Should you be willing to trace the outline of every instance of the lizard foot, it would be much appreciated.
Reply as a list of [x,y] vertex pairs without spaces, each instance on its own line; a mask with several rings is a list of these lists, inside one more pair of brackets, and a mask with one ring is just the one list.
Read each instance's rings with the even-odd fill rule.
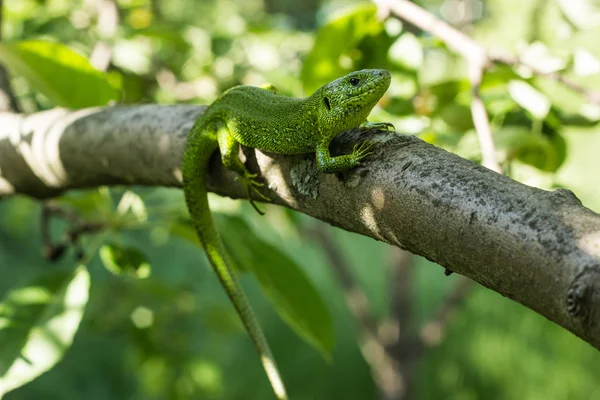
[[375,144],[373,141],[367,139],[361,143],[354,146],[352,154],[353,158],[355,161],[356,165],[360,164],[360,161],[365,157],[372,154],[372,149]]
[[271,201],[271,199],[262,193],[258,188],[263,187],[264,183],[257,181],[256,178],[259,174],[253,174],[248,172],[244,174],[244,177],[240,176],[240,180],[241,180],[246,189],[247,195],[251,205],[260,215],[264,215],[264,212],[260,210],[254,201],[252,197],[252,193],[256,194],[257,196],[266,201]]
[[395,128],[393,124],[388,122],[378,122],[374,123],[367,121],[366,121],[361,124],[359,128],[362,130],[380,129],[381,130],[391,131],[395,130]]

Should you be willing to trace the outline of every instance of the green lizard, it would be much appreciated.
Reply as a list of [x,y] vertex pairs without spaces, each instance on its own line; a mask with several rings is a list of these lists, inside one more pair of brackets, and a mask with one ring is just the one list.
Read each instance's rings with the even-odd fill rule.
[[287,399],[285,389],[264,334],[232,270],[232,263],[215,227],[207,199],[206,176],[209,159],[214,150],[219,149],[224,166],[236,172],[246,189],[253,206],[259,211],[251,200],[253,193],[268,201],[258,188],[264,185],[256,179],[258,175],[249,172],[239,158],[239,146],[242,145],[279,154],[289,154],[316,153],[316,163],[319,170],[328,173],[335,173],[356,167],[370,152],[374,142],[367,140],[355,146],[351,154],[332,157],[328,148],[333,138],[343,131],[360,126],[364,128],[392,128],[390,123],[368,123],[366,117],[388,88],[391,80],[389,72],[385,70],[361,70],[347,75],[319,88],[314,94],[306,98],[296,98],[279,95],[273,87],[266,89],[248,86],[237,86],[223,93],[198,119],[190,131],[183,156],[183,187],[188,208],[200,240],[214,269],[257,349],[269,380],[278,399]]

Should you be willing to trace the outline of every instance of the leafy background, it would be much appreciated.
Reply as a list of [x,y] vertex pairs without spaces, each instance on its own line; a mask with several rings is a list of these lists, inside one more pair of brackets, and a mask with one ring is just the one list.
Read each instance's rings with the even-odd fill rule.
[[[437,40],[393,19],[381,22],[372,4],[352,1],[266,1],[118,0],[118,24],[108,24],[105,3],[93,0],[22,0],[4,2],[4,21],[0,60],[8,67],[19,104],[26,113],[61,106],[77,108],[118,103],[210,103],[221,91],[234,85],[271,82],[286,94],[301,96],[350,70],[373,67],[388,68],[393,74],[392,86],[371,119],[394,122],[396,128],[479,162],[479,149],[469,110],[470,94],[464,62]],[[101,222],[106,229],[82,239],[83,260],[75,261],[74,249],[53,264],[42,258],[41,204],[23,196],[0,201],[0,395],[7,399],[267,399],[272,394],[252,346],[194,238],[179,190],[133,187],[71,192],[57,202],[76,211],[80,219]],[[310,229],[324,229],[344,253],[378,320],[390,318],[392,249],[370,239],[333,229],[303,215],[270,206],[261,218],[247,204],[213,197],[219,227],[242,275],[242,281],[262,323],[294,399],[377,399],[377,388],[357,343],[361,328],[349,313],[342,290]],[[536,314],[482,287],[473,288],[453,317],[441,344],[427,351],[415,368],[416,398],[429,399],[600,399],[600,355],[593,348]],[[543,188],[568,187],[590,208],[600,212],[599,183],[600,109],[553,80],[498,66],[486,74],[482,88],[503,170],[518,181]],[[594,0],[425,0],[416,2],[460,28],[488,48],[516,55],[546,71],[557,71],[590,89],[600,89],[600,5]],[[410,329],[416,331],[438,308],[459,277],[444,277],[442,268],[416,257],[411,268]],[[62,235],[67,226],[59,220],[51,228],[55,237]],[[102,48],[110,55],[102,64]]]

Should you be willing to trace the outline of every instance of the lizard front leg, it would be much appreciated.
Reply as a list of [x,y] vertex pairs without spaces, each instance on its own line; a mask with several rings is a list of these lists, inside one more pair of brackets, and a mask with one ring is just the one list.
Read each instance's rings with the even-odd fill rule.
[[223,165],[238,174],[238,178],[245,187],[247,192],[250,203],[257,212],[262,215],[264,214],[256,205],[252,198],[252,191],[267,202],[271,200],[257,189],[265,185],[256,179],[259,174],[251,174],[239,158],[239,143],[231,134],[226,124],[221,122],[217,132],[217,138]]
[[316,160],[318,169],[326,173],[335,173],[344,171],[358,166],[363,158],[370,154],[374,144],[371,140],[366,140],[361,143],[354,146],[353,152],[351,154],[332,157],[329,150],[329,143],[322,143],[317,146],[316,151]]

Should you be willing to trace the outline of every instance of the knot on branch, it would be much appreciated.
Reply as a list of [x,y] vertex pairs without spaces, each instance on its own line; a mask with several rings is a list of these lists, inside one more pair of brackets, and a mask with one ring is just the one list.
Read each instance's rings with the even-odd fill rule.
[[556,198],[560,199],[564,202],[569,203],[573,203],[578,205],[582,204],[581,200],[570,190],[565,188],[558,188],[552,192],[552,195]]
[[566,302],[567,311],[572,321],[581,326],[586,331],[594,327],[600,319],[600,309],[594,309],[594,305],[600,300],[600,272],[597,265],[592,267],[586,267],[572,282],[567,293]]

